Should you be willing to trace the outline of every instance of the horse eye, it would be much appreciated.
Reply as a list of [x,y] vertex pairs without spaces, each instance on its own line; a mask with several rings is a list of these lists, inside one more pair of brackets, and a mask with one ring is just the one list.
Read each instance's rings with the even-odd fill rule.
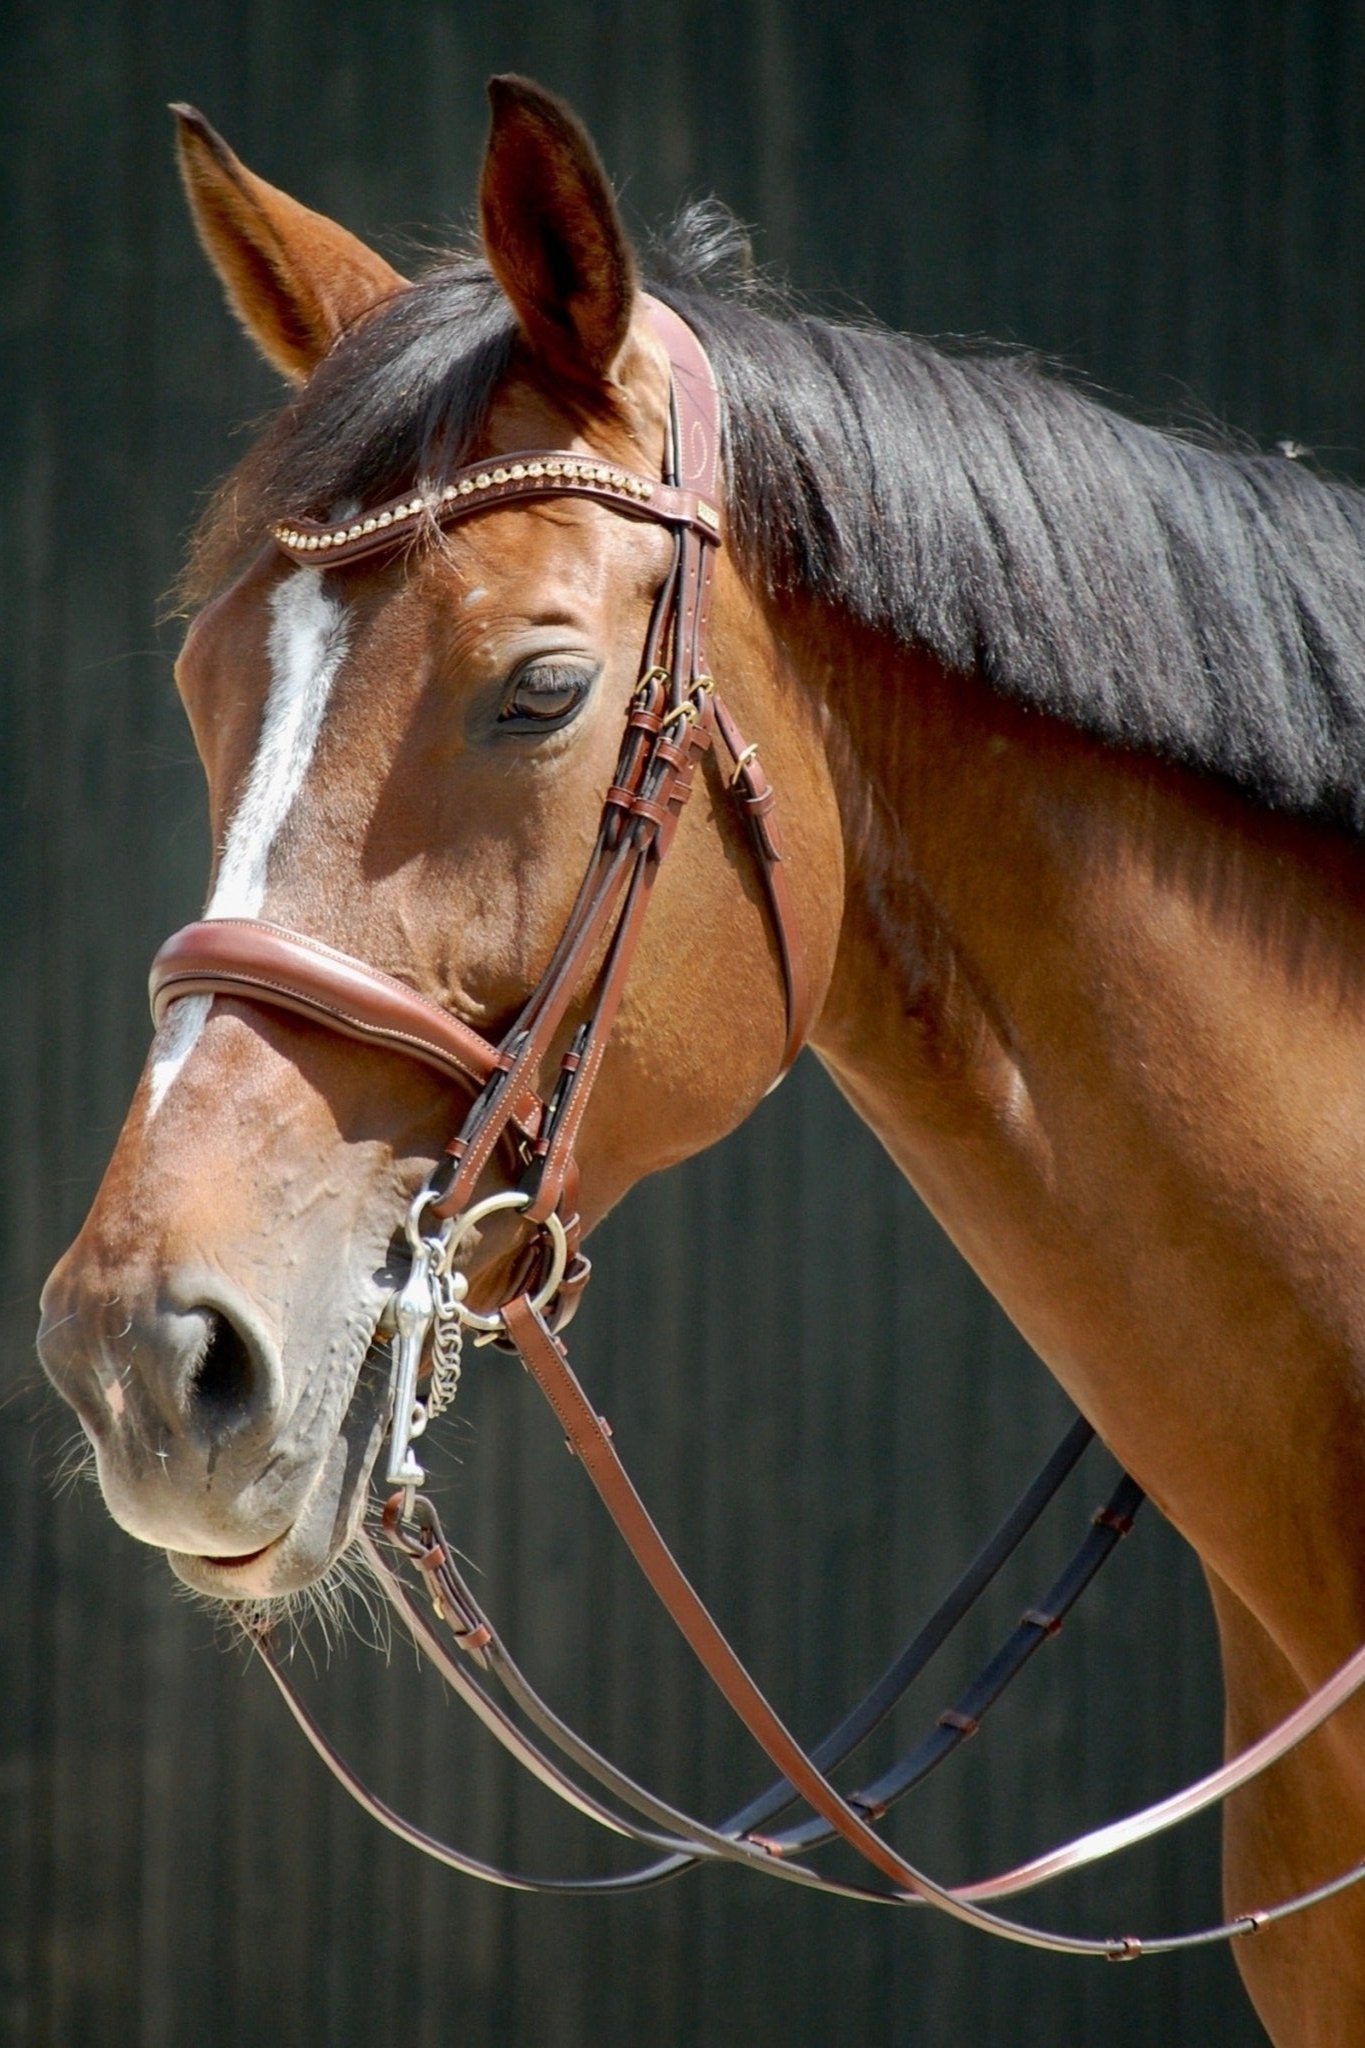
[[499,723],[509,723],[542,731],[568,721],[582,705],[594,679],[594,672],[581,667],[553,662],[530,663],[516,674],[499,718]]

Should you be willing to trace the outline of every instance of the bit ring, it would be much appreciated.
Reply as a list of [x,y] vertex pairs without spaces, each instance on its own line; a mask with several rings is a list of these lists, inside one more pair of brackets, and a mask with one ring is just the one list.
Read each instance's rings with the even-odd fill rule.
[[[456,1251],[467,1232],[490,1214],[525,1209],[532,1197],[523,1190],[507,1189],[483,1197],[447,1223],[442,1232],[436,1269],[442,1276],[450,1272]],[[549,1269],[529,1303],[537,1313],[549,1305],[561,1285],[568,1263],[568,1242],[563,1223],[554,1211],[541,1224],[550,1241]],[[465,1326],[482,1333],[500,1333],[505,1328],[501,1308],[486,1314],[469,1309],[462,1300],[454,1303],[454,1313]]]

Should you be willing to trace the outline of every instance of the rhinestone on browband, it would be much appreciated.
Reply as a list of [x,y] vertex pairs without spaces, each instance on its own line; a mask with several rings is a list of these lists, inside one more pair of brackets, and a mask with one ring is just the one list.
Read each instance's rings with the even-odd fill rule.
[[[580,488],[594,496],[613,495],[626,504],[644,504],[654,496],[656,485],[649,479],[614,466],[572,456],[549,455],[493,466],[471,468],[441,488],[396,500],[364,516],[330,526],[304,522],[276,525],[270,530],[279,544],[292,552],[323,552],[351,547],[408,526],[424,518],[440,523],[444,516],[468,508],[480,497],[510,498]],[[703,517],[716,518],[710,507],[698,507]]]

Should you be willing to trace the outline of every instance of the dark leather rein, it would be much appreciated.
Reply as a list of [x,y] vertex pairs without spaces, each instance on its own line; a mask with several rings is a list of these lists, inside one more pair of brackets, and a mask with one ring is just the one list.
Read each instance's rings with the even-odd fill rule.
[[[208,920],[185,928],[160,950],[150,977],[154,1018],[184,994],[224,995],[285,1008],[364,1041],[406,1053],[475,1092],[466,1116],[408,1214],[412,1272],[393,1302],[395,1383],[389,1478],[396,1488],[383,1517],[387,1548],[411,1560],[462,1656],[454,1659],[369,1532],[360,1541],[412,1638],[496,1736],[538,1779],[589,1817],[656,1852],[655,1861],[615,1879],[524,1879],[448,1849],[383,1806],[329,1745],[259,1629],[259,1649],[300,1724],[341,1782],[384,1825],[448,1865],[514,1888],[588,1892],[641,1889],[701,1860],[734,1860],[804,1886],[891,1904],[924,1904],[1031,1947],[1118,1960],[1249,1934],[1357,1881],[1365,1866],[1280,1905],[1184,1936],[1098,1940],[1062,1935],[1003,1918],[988,1905],[1175,1825],[1268,1768],[1365,1683],[1365,1648],[1261,1742],[1179,1794],[997,1876],[956,1888],[941,1885],[894,1852],[872,1823],[962,1742],[1064,1615],[1129,1525],[1143,1495],[1124,1478],[1067,1568],[920,1744],[862,1792],[842,1796],[828,1776],[885,1717],[1062,1484],[1092,1435],[1078,1422],[952,1593],[860,1703],[809,1753],[796,1742],[722,1634],[648,1515],[559,1341],[591,1270],[580,1248],[575,1143],[616,1015],[653,886],[705,754],[720,749],[763,883],[785,996],[786,1036],[779,1077],[797,1056],[810,1025],[812,996],[764,768],[719,695],[705,658],[714,556],[721,541],[719,402],[700,342],[672,309],[648,299],[646,314],[672,365],[672,408],[664,475],[658,480],[568,451],[535,451],[467,466],[445,483],[332,526],[302,518],[273,532],[284,554],[306,567],[344,566],[492,508],[548,495],[578,495],[664,526],[673,536],[672,562],[656,598],[617,763],[586,872],[554,955],[512,1028],[498,1046],[403,983],[320,941],[259,920]],[[711,1678],[782,1775],[776,1785],[713,1828],[639,1787],[564,1725],[526,1681],[453,1563],[412,1446],[430,1415],[452,1397],[466,1328],[513,1350],[535,1379],[654,1590]],[[469,1231],[501,1208],[533,1227],[512,1297],[488,1314],[469,1310],[457,1256]],[[795,1858],[837,1835],[884,1879],[884,1886],[835,1882]],[[584,1789],[478,1680],[475,1669],[494,1676],[524,1721],[638,1821]],[[479,1199],[477,1186],[496,1157],[511,1162],[513,1185]],[[815,1817],[776,1833],[763,1831],[799,1796]],[[544,1093],[538,1081],[573,1012],[579,1013]]]

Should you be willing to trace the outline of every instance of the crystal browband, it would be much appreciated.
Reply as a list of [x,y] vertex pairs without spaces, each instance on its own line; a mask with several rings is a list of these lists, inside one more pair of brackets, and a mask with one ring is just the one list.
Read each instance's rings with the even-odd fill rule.
[[277,524],[270,529],[277,544],[294,559],[309,560],[323,553],[332,561],[348,560],[394,545],[427,524],[437,525],[507,501],[547,495],[580,494],[653,519],[695,526],[714,539],[720,534],[720,512],[697,494],[595,459],[554,450],[522,456],[511,462],[487,461],[466,466],[441,486],[429,486],[345,521],[322,523],[303,518]]

